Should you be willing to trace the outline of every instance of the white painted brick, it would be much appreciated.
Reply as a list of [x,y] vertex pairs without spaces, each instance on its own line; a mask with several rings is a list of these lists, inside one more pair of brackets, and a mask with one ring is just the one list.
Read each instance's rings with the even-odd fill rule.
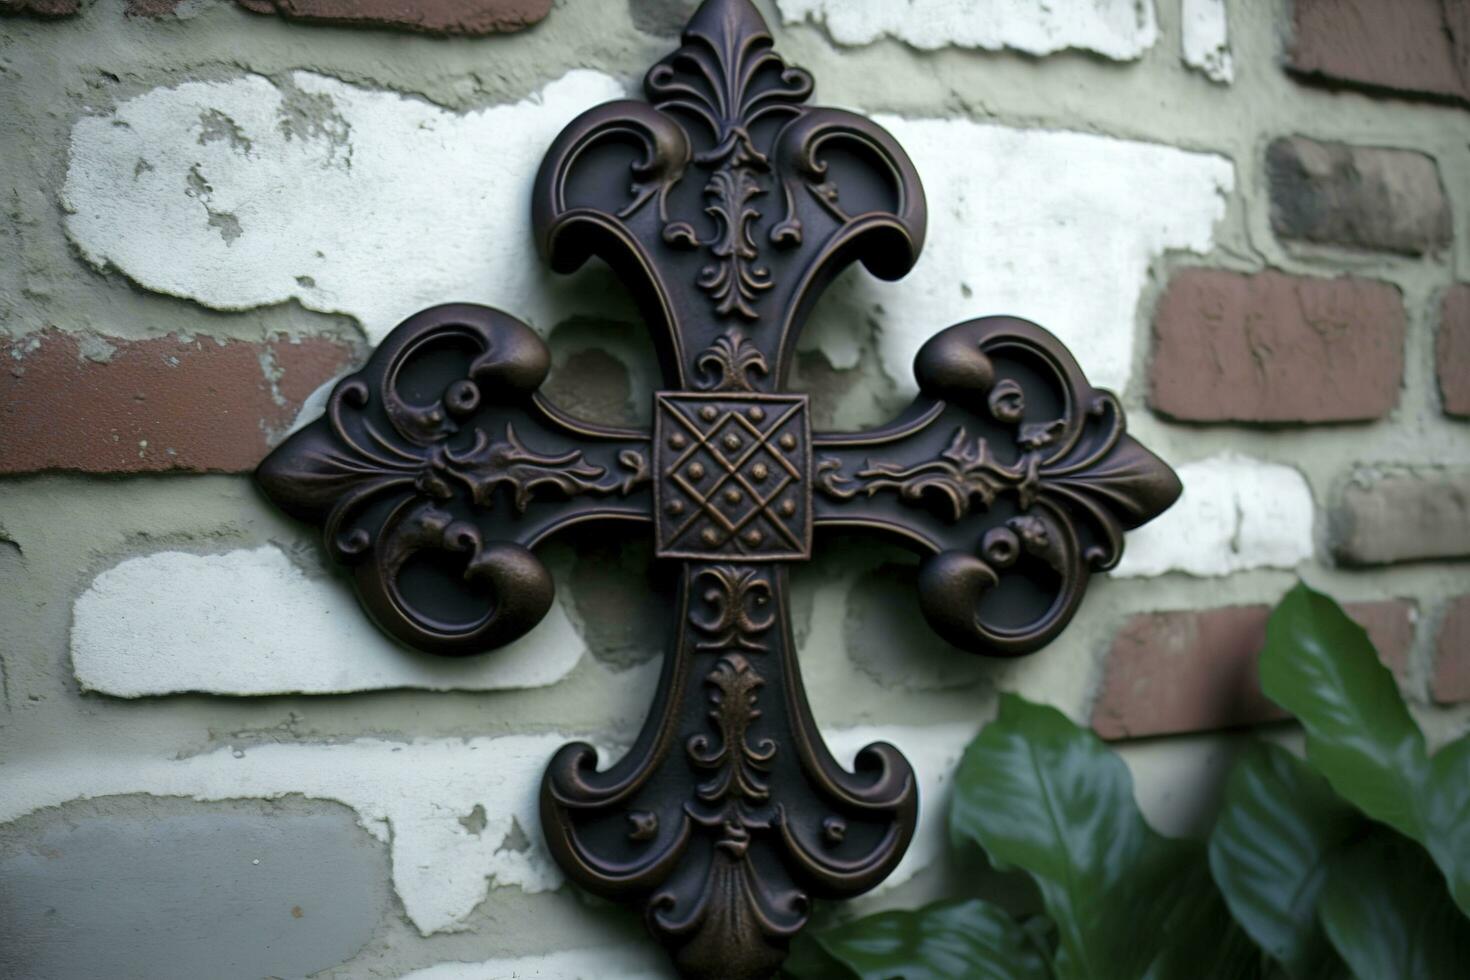
[[[356,810],[361,825],[391,847],[393,885],[411,922],[425,935],[459,929],[493,886],[516,886],[533,893],[557,889],[565,880],[543,845],[537,806],[542,771],[556,749],[577,736],[550,733],[462,739],[359,740],[338,744],[288,743],[233,747],[184,758],[143,757],[114,746],[91,746],[86,753],[35,758],[7,767],[4,794],[0,794],[0,824],[70,800],[136,793],[185,797],[206,801],[295,795],[340,802]],[[921,796],[920,824],[908,854],[879,890],[895,887],[943,853],[947,783],[975,726],[949,726],[834,729],[824,733],[838,760],[848,765],[859,748],[877,740],[889,741],[903,750],[916,770]],[[483,832],[474,835],[460,821],[482,806],[486,822]],[[523,852],[505,846],[516,823],[531,842]],[[622,748],[598,742],[604,767],[621,754]]]
[[1182,28],[1183,60],[1186,64],[1197,69],[1213,81],[1229,84],[1234,79],[1233,58],[1229,47],[1227,14],[1225,0],[1182,0],[1181,16]]
[[[365,89],[307,71],[291,75],[294,94],[257,75],[154,89],[122,102],[111,113],[81,118],[72,133],[68,174],[62,195],[68,232],[91,263],[115,267],[145,288],[235,311],[297,299],[305,308],[356,317],[374,342],[405,317],[427,306],[450,301],[480,302],[507,309],[543,330],[577,309],[579,290],[560,283],[552,290],[535,254],[530,225],[530,191],[541,157],[562,127],[583,109],[625,94],[620,84],[604,74],[578,69],[522,102],[461,114],[391,92]],[[305,98],[334,114],[305,132],[285,127],[293,100]]]
[[[514,885],[531,892],[554,890],[564,880],[540,842],[537,804],[539,783],[546,761],[569,736],[553,733],[469,739],[361,740],[340,744],[268,744],[223,749],[178,760],[123,754],[104,744],[78,755],[33,758],[6,768],[6,792],[0,795],[0,823],[71,800],[132,793],[186,797],[204,801],[278,797],[291,794],[340,802],[356,810],[361,826],[390,845],[393,883],[409,918],[423,934],[456,930],[485,896],[490,885]],[[535,843],[524,852],[505,846],[515,821]],[[481,834],[471,833],[460,821],[480,805],[487,821]]]
[[1134,60],[1155,43],[1158,35],[1153,0],[1054,0],[1044,3],[1033,0],[776,0],[785,24],[808,21],[824,25],[835,42],[846,45],[870,44],[886,35],[925,50],[950,46],[996,50],[1007,48],[1041,56],[1069,48],[1090,51],[1117,60]]
[[651,941],[634,945],[600,947],[557,952],[543,955],[501,958],[477,963],[455,962],[443,963],[407,974],[400,980],[564,980],[674,980],[677,976],[666,953]]
[[914,158],[928,196],[930,228],[924,252],[914,271],[897,284],[883,283],[864,273],[842,280],[822,316],[823,336],[814,332],[807,345],[842,349],[838,335],[871,318],[879,325],[879,349],[884,368],[903,390],[913,392],[912,359],[921,345],[942,327],[981,315],[1009,314],[1040,322],[1067,344],[1095,385],[1121,391],[1128,382],[1133,358],[1136,312],[1151,262],[1170,249],[1208,252],[1234,182],[1233,163],[1220,156],[1082,133],[1017,129],[962,120],[920,120],[877,116]]
[[125,698],[192,692],[232,695],[321,694],[400,688],[482,690],[546,686],[563,678],[577,665],[587,648],[558,602],[532,632],[510,646],[478,658],[443,658],[417,653],[394,644],[372,625],[344,580],[306,574],[276,546],[213,555],[164,552],[129,559],[100,574],[74,604],[71,646],[75,676],[83,688]]
[[[279,124],[290,95],[259,76],[154,89],[75,125],[65,196],[68,231],[91,262],[112,265],[146,287],[224,309],[243,309],[295,299],[310,309],[354,315],[375,341],[402,318],[425,306],[454,299],[508,308],[542,329],[575,312],[596,313],[606,298],[544,271],[531,248],[528,194],[541,156],[562,125],[580,109],[622,94],[616,82],[600,74],[578,70],[547,86],[536,99],[466,114],[305,72],[292,75],[296,92],[328,99],[341,121],[336,135],[288,136]],[[813,338],[839,366],[851,366],[857,351],[843,325],[873,317],[882,326],[882,361],[899,384],[911,387],[911,356],[929,335],[950,323],[982,313],[1009,313],[1038,319],[1072,345],[1098,384],[1122,388],[1131,363],[1134,314],[1149,262],[1168,248],[1207,251],[1233,181],[1233,167],[1221,157],[1086,134],[1020,130],[959,120],[910,120],[879,118],[908,146],[930,191],[930,243],[915,273],[894,288],[859,275],[833,300],[853,315],[824,316],[828,336]],[[238,127],[238,139],[211,138],[223,117]]]
[[1176,467],[1185,489],[1179,501],[1160,518],[1129,534],[1122,561],[1112,575],[1126,577],[1148,577],[1175,571],[1202,577],[1221,576],[1250,569],[1267,568],[1290,569],[1312,558],[1314,509],[1310,488],[1301,472],[1292,467],[1228,453]]

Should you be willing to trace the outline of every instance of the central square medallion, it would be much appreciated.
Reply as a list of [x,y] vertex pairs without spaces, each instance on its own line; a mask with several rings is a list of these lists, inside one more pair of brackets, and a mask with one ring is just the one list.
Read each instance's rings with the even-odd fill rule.
[[812,513],[810,495],[811,445],[807,395],[713,394],[662,392],[656,394],[655,441],[656,474],[655,487],[656,552],[659,558],[690,559],[734,559],[747,561],[808,560],[811,551]]

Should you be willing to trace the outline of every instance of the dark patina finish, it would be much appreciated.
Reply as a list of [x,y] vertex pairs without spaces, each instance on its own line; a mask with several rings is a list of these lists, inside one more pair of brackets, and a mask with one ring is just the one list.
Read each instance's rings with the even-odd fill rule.
[[1092,574],[1118,562],[1124,533],[1168,508],[1181,490],[1172,471],[1126,434],[1117,398],[1090,386],[1067,351],[1040,326],[1003,316],[974,320],[937,333],[915,360],[920,397],[888,427],[859,434],[813,433],[805,395],[782,392],[801,325],[823,287],[853,260],[891,281],[917,260],[926,227],[923,188],[906,154],[882,128],[852,113],[809,106],[812,78],[775,55],[766,26],[748,0],[708,0],[692,18],[680,49],[647,73],[645,102],[619,100],[584,113],[553,144],[536,182],[533,217],[543,255],[565,273],[598,256],[628,282],[654,335],[667,390],[656,394],[653,432],[598,427],[566,416],[538,393],[550,360],[538,335],[506,314],[473,305],[437,306],[399,325],[362,370],[336,386],[326,416],[292,437],[260,466],[260,484],[290,514],[324,525],[327,549],[352,570],[363,603],[382,629],[420,650],[459,656],[503,645],[530,630],[552,603],[552,579],[530,549],[562,529],[598,520],[649,524],[659,557],[683,564],[673,635],[650,717],[632,750],[604,771],[591,745],[568,744],[551,760],[542,787],[545,841],[569,876],[588,891],[637,906],[688,977],[754,978],[773,974],[816,899],[843,899],[873,888],[900,860],[914,830],[918,800],[913,770],[896,748],[879,742],[862,750],[851,773],[834,762],[812,720],[795,657],[786,596],[788,562],[807,560],[823,529],[871,529],[920,554],[919,603],[932,626],[955,646],[1004,657],[1037,650],[1067,625]]

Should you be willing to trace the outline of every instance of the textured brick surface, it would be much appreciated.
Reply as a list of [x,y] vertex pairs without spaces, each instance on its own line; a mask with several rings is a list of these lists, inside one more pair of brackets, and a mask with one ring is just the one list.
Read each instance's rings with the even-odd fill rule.
[[1470,417],[1470,285],[1461,283],[1454,286],[1446,293],[1443,301],[1441,322],[1436,341],[1436,369],[1444,412],[1453,416]]
[[321,338],[251,342],[170,336],[145,340],[75,336],[54,329],[0,343],[0,474],[53,470],[108,473],[167,471],[243,472],[251,470],[270,447],[271,439],[290,426],[307,395],[350,364],[354,355],[348,344]]
[[79,11],[81,5],[80,0],[0,0],[0,15],[28,15],[40,17],[62,17],[74,15]]
[[1358,473],[1343,487],[1331,515],[1333,552],[1342,564],[1366,565],[1470,556],[1470,467],[1407,467]]
[[1470,700],[1470,595],[1464,595],[1451,603],[1442,620],[1437,634],[1435,667],[1430,691],[1435,701],[1445,704],[1453,704]]
[[372,838],[346,806],[297,800],[202,803],[138,795],[76,802],[0,830],[0,917],[5,923],[6,942],[0,944],[0,975],[12,978],[208,977],[212,980],[255,980],[262,977],[303,977],[339,965],[364,947],[389,912],[387,847]]
[[447,35],[484,35],[519,30],[542,20],[550,11],[552,0],[372,0],[237,0],[242,6],[257,13],[278,13],[292,19],[359,26],[384,27]]
[[1431,157],[1414,151],[1319,142],[1297,136],[1274,140],[1266,152],[1273,228],[1281,238],[1346,247],[1418,255],[1445,248],[1451,240],[1451,218],[1437,166]]
[[1288,54],[1288,66],[1299,74],[1328,82],[1459,100],[1470,98],[1470,5],[1460,0],[1294,0],[1294,38]]
[[[1133,616],[1116,636],[1107,663],[1105,677],[1092,714],[1092,726],[1103,738],[1118,739],[1231,728],[1282,719],[1288,716],[1260,691],[1257,665],[1270,611],[1266,606],[1236,606],[1208,610],[1160,612]],[[1367,630],[1384,661],[1402,681],[1414,633],[1411,605],[1402,600],[1346,604],[1346,612]]]
[[1326,422],[1373,419],[1386,415],[1397,404],[1402,377],[1405,312],[1398,289],[1385,283],[1353,278],[1322,279],[1290,276],[1270,270],[1252,276],[1221,270],[1191,269],[1173,276],[1160,302],[1155,319],[1155,350],[1151,365],[1151,406],[1169,416],[1187,421]]

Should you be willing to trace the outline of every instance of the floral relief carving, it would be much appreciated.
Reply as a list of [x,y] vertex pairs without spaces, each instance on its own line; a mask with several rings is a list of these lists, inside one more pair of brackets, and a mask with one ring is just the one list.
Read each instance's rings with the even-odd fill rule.
[[846,768],[831,756],[810,713],[791,632],[788,565],[809,560],[823,531],[888,536],[919,556],[918,601],[933,628],[961,649],[1002,657],[1035,651],[1066,626],[1092,575],[1119,560],[1123,533],[1165,510],[1181,490],[1171,470],[1129,436],[1116,397],[1091,387],[1066,349],[1040,326],[1001,316],[940,330],[915,360],[920,395],[893,423],[865,433],[813,433],[807,396],[785,390],[802,323],[825,285],[854,261],[888,281],[907,274],[922,250],[928,216],[921,182],[904,150],[881,127],[854,113],[811,105],[812,76],[777,57],[769,31],[750,0],[704,0],[677,49],[647,73],[643,101],[618,100],[585,111],[551,145],[533,187],[532,218],[540,254],[559,273],[600,257],[630,287],[650,330],[665,384],[654,394],[652,431],[608,428],[566,416],[541,392],[551,358],[532,328],[499,311],[464,304],[427,309],[392,331],[363,370],[339,383],[324,417],[291,436],[257,471],[262,488],[290,514],[322,526],[330,553],[349,568],[366,610],[390,634],[419,649],[460,656],[504,645],[531,630],[552,604],[552,579],[532,549],[563,530],[616,524],[652,534],[655,558],[680,569],[672,635],[648,716],[634,746],[605,768],[589,743],[563,745],[545,769],[539,807],[546,846],[573,883],[601,897],[635,906],[686,977],[757,980],[774,975],[817,900],[838,900],[871,890],[898,865],[915,830],[919,803],[914,770],[894,746],[872,743]]

